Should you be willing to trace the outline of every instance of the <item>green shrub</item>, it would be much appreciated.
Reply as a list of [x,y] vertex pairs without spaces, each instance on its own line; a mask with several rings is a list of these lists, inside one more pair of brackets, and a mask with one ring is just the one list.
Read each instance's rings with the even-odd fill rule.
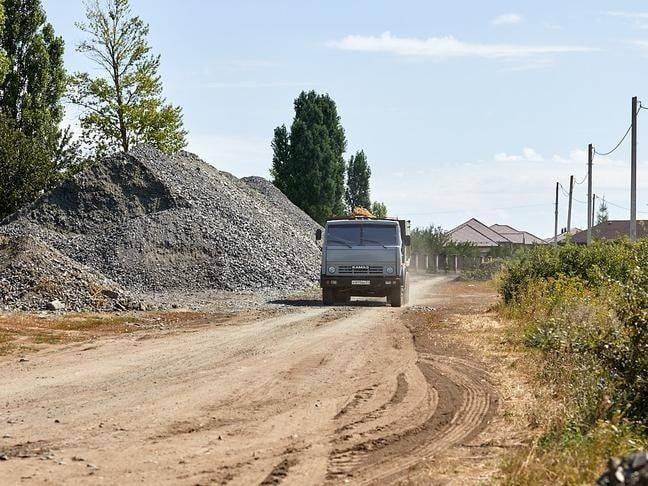
[[542,350],[546,365],[540,373],[542,379],[558,388],[560,400],[564,401],[567,419],[585,428],[602,419],[625,419],[648,426],[648,239],[634,244],[627,241],[598,242],[590,246],[537,247],[506,265],[499,284],[506,312],[520,323],[519,330],[525,345]]

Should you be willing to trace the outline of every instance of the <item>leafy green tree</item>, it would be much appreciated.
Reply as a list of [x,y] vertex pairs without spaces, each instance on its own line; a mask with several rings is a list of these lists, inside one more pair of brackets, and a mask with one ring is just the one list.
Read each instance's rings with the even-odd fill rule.
[[56,36],[52,27],[47,21],[45,13],[39,0],[4,0],[0,5],[0,175],[0,218],[5,217],[36,198],[43,190],[58,181],[78,160],[69,129],[61,130],[60,125],[65,112],[61,100],[66,88],[66,75],[63,63],[64,44],[62,39]]
[[22,131],[25,135],[38,141],[51,154],[57,154],[63,134],[59,126],[65,113],[61,100],[66,90],[66,74],[63,63],[64,45],[62,38],[55,35],[53,27],[48,23],[40,0],[4,0],[5,15],[2,36],[2,48],[7,56],[8,70],[0,86],[0,105],[5,115],[14,122],[16,128]]
[[137,143],[148,143],[167,153],[177,152],[186,145],[186,132],[183,128],[181,108],[168,104],[162,94],[163,86],[158,72],[161,57],[152,55],[147,39],[149,28],[139,17],[133,14],[128,0],[106,0],[105,4],[97,0],[89,0],[86,4],[86,22],[76,24],[89,38],[80,43],[77,50],[85,55],[104,71],[105,77],[93,77],[87,73],[77,73],[72,79],[71,101],[84,109],[81,120],[81,141],[98,156],[117,150],[127,152]]
[[290,169],[290,147],[289,134],[285,125],[276,128],[274,132],[274,137],[271,145],[273,152],[273,156],[271,172],[275,185],[286,195],[294,183]]
[[413,252],[429,254],[444,254],[447,248],[452,242],[446,231],[440,226],[431,225],[425,228],[415,228],[412,232],[411,236],[412,242],[412,248]]
[[352,211],[355,207],[360,207],[371,210],[370,193],[370,181],[371,171],[365,153],[361,150],[350,157],[347,167],[347,178],[345,198],[348,208]]
[[286,127],[277,127],[272,144],[273,150],[273,165],[271,170],[274,184],[295,204],[320,223],[324,223],[327,218],[334,214],[343,212],[344,181],[345,163],[343,156],[346,146],[346,138],[334,101],[327,95],[320,95],[312,91],[301,93],[294,103],[295,115],[289,135]]
[[383,203],[378,201],[374,201],[371,207],[371,212],[375,217],[380,218],[386,218],[388,213],[386,205]]
[[0,175],[0,220],[37,198],[43,188],[49,184],[52,174],[56,168],[56,162],[43,144],[36,143],[16,127],[15,121],[4,115],[0,115]]

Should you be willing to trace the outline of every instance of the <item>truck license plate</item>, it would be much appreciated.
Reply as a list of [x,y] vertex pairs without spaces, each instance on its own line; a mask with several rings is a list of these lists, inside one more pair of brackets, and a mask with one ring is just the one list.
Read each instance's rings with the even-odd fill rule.
[[368,280],[352,280],[352,285],[370,285],[370,281]]

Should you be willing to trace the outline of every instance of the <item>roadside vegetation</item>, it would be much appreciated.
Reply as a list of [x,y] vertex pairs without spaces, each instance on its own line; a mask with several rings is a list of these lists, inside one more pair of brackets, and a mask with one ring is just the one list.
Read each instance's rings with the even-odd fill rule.
[[648,239],[633,244],[628,241],[596,242],[590,246],[537,247],[518,256],[506,265],[499,279],[499,288],[503,301],[500,313],[510,321],[509,338],[515,346],[528,351],[526,367],[538,389],[537,409],[531,413],[537,433],[532,443],[509,459],[504,467],[506,484],[581,484],[595,481],[610,456],[620,455],[648,446],[648,288]]

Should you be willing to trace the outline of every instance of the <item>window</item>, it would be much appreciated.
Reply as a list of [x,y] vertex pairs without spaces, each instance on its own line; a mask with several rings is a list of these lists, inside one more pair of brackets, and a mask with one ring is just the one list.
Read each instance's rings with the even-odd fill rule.
[[341,246],[345,247],[356,246],[393,246],[398,245],[399,228],[395,225],[363,224],[333,224],[328,226],[326,239],[328,246]]
[[343,225],[329,225],[327,229],[327,233],[326,237],[328,246],[359,246],[361,239],[361,228],[359,224],[357,225],[345,224]]
[[393,225],[381,225],[370,224],[366,225],[363,225],[362,240],[364,246],[379,245],[393,246],[398,244],[398,228]]

